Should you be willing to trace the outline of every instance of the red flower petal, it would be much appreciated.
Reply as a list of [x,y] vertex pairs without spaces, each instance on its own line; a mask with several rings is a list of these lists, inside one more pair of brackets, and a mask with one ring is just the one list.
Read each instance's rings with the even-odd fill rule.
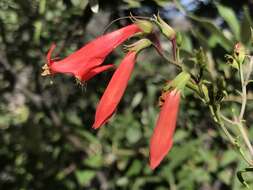
[[105,65],[96,67],[90,70],[87,74],[82,77],[84,78],[81,78],[81,81],[87,81],[89,80],[96,75],[113,67],[115,66],[111,64],[109,65]]
[[115,31],[99,37],[87,44],[83,47],[62,60],[57,60],[51,59],[51,55],[55,47],[54,43],[47,54],[47,64],[51,74],[59,73],[68,73],[73,75],[79,79],[85,78],[85,75],[93,68],[98,66],[103,63],[106,56],[115,48],[126,40],[132,35],[136,33],[141,31],[139,27],[135,24],[132,24]]
[[92,127],[96,129],[102,126],[111,116],[114,112],[124,93],[135,64],[136,54],[136,52],[129,52],[122,61],[117,69],[113,75],[97,107],[95,117],[95,121]]
[[179,91],[175,89],[175,90],[166,93],[165,101],[161,109],[153,134],[151,138],[150,147],[150,165],[151,169],[154,169],[159,165],[163,158],[164,158],[171,148],[173,143],[173,136],[176,125],[177,116],[180,100],[180,93]]

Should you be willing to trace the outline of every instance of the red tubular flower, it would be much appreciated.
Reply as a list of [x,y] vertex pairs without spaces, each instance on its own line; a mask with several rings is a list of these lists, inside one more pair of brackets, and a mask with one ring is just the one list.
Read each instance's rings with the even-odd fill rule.
[[176,89],[174,89],[174,90],[170,92],[166,92],[164,95],[165,100],[160,112],[153,134],[151,138],[150,145],[150,165],[151,169],[154,169],[159,165],[163,158],[164,158],[171,148],[173,143],[173,135],[175,130],[176,124],[177,116],[180,100],[180,93],[181,92]]
[[133,51],[130,51],[125,57],[122,61],[117,69],[113,75],[100,101],[97,106],[94,123],[92,127],[96,129],[102,126],[111,117],[114,112],[124,93],[135,64],[135,61],[137,52]]
[[43,67],[44,70],[43,75],[61,73],[67,73],[73,75],[80,80],[86,79],[88,74],[90,70],[102,64],[106,56],[114,49],[134,34],[141,31],[140,27],[136,24],[132,24],[115,31],[99,37],[89,43],[80,49],[70,55],[64,59],[60,60],[54,59],[51,58],[51,55],[56,46],[53,44],[50,49],[47,55],[47,65]]
[[81,81],[87,81],[89,80],[96,75],[102,72],[112,68],[115,66],[111,64],[108,65],[105,65],[96,67],[92,69],[85,75],[83,75],[83,78],[82,76]]

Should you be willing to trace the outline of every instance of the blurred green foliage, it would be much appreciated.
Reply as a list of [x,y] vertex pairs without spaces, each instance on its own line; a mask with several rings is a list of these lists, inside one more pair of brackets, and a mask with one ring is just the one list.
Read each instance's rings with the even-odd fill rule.
[[[52,42],[57,42],[59,56],[64,57],[103,32],[106,26],[114,19],[129,15],[130,11],[135,14],[147,16],[151,16],[159,10],[162,16],[180,32],[182,38],[181,49],[186,64],[192,64],[191,60],[194,50],[202,46],[213,69],[213,80],[218,80],[221,69],[225,67],[226,80],[232,93],[238,84],[233,71],[225,66],[224,53],[230,53],[236,41],[241,41],[250,48],[250,26],[252,26],[252,1],[216,1],[216,5],[209,1],[182,1],[187,13],[187,17],[176,10],[172,2],[164,0],[114,0],[100,1],[98,14],[92,14],[87,0],[0,0],[0,159],[0,189],[8,190],[53,189],[84,189],[95,190],[120,189],[193,190],[243,189],[236,177],[236,171],[244,167],[231,147],[226,143],[210,118],[208,112],[190,91],[186,91],[182,100],[174,142],[174,147],[156,171],[151,171],[148,166],[148,151],[149,141],[159,109],[156,104],[163,84],[174,77],[177,70],[172,66],[168,67],[167,63],[159,57],[155,51],[151,49],[141,54],[125,95],[115,115],[106,126],[97,131],[91,129],[96,104],[104,90],[112,73],[108,72],[100,75],[83,85],[76,84],[72,78],[67,76],[57,76],[44,78],[40,77],[41,67],[45,62],[45,55]],[[120,47],[105,61],[117,63],[124,57]],[[253,104],[250,102],[247,118],[250,127],[253,119],[252,112]],[[118,28],[130,21],[123,20],[113,24],[111,28]],[[165,45],[169,42],[162,38],[162,43],[169,54],[170,48]],[[252,124],[249,132],[253,140]],[[253,180],[253,176],[246,176],[247,180]],[[225,112],[230,113],[232,109],[228,108]],[[234,111],[239,107],[234,103]]]

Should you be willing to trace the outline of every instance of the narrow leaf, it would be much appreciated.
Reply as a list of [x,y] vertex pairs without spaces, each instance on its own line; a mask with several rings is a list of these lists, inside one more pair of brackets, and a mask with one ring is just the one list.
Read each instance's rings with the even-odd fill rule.
[[235,36],[236,40],[239,40],[240,38],[240,27],[239,22],[234,11],[230,8],[217,3],[216,6],[218,10],[218,11],[221,16],[225,21],[228,25]]
[[251,29],[250,27],[252,26],[252,22],[250,16],[249,9],[246,7],[244,7],[244,16],[241,23],[241,29],[240,33],[241,37],[241,41],[245,44],[246,44],[246,45],[250,43],[251,35]]
[[230,51],[233,46],[233,42],[227,38],[225,36],[221,30],[215,25],[214,25],[212,20],[205,18],[197,17],[193,15],[188,15],[189,17],[190,18],[198,23],[211,33],[211,34],[216,35],[219,40],[220,45],[226,49],[228,51]]

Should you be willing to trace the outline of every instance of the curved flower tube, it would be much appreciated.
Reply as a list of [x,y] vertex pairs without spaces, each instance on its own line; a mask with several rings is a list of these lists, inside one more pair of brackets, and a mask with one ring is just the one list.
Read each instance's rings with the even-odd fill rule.
[[132,24],[127,26],[113,32],[106,34],[95,39],[90,42],[80,49],[61,60],[51,58],[52,53],[56,46],[53,44],[50,49],[47,55],[47,64],[43,68],[44,70],[43,75],[53,74],[60,73],[67,73],[73,75],[81,81],[87,78],[87,74],[94,68],[102,64],[107,55],[115,48],[126,40],[131,36],[136,33],[141,32],[140,26],[139,28],[137,24]]
[[92,127],[96,129],[100,127],[107,122],[107,120],[111,117],[114,112],[124,93],[126,88],[135,64],[135,61],[137,53],[136,51],[130,51],[125,57],[120,64],[113,75],[100,101],[97,106],[94,123]]
[[173,135],[175,130],[178,111],[180,100],[180,93],[181,92],[176,89],[173,90],[162,95],[162,98],[164,98],[164,102],[161,109],[159,116],[157,120],[155,129],[151,138],[150,145],[150,165],[151,169],[155,169],[170,150],[173,144]]
[[81,81],[87,81],[94,77],[94,76],[98,74],[114,67],[114,65],[110,64],[108,65],[104,65],[96,67],[90,70],[87,74],[82,76]]

